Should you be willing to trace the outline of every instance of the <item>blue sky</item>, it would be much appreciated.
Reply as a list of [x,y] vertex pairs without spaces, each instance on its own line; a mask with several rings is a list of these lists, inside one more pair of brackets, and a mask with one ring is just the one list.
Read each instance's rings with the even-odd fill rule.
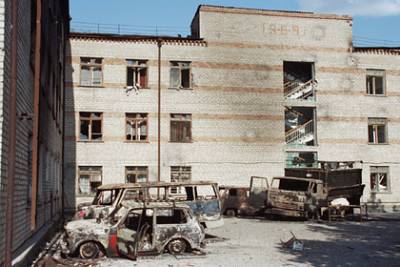
[[[310,11],[320,13],[346,14],[353,16],[353,34],[359,45],[388,45],[400,47],[400,0],[201,0],[150,0],[144,1],[140,0],[70,0],[70,12],[72,19],[72,28],[81,30],[118,32],[118,23],[121,31],[140,34],[154,34],[159,33],[172,35],[181,34],[186,36],[189,32],[189,27],[198,5],[205,4],[266,9]],[[388,40],[384,42],[380,40]]]

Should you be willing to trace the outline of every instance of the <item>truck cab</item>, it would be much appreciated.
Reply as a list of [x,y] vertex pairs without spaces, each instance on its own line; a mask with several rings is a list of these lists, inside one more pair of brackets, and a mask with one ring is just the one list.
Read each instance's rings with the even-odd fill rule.
[[319,214],[320,207],[326,205],[327,193],[323,186],[323,181],[316,179],[301,178],[295,177],[274,177],[271,182],[271,185],[268,191],[266,214],[270,214],[284,216],[309,218],[315,215],[318,216]]

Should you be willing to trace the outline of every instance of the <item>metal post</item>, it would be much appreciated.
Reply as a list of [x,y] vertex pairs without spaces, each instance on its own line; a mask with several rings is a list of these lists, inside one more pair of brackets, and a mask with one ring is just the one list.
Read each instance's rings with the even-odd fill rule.
[[17,77],[17,47],[18,35],[17,37],[18,29],[18,0],[14,0],[10,2],[11,6],[11,50],[10,65],[11,75],[10,75],[9,108],[8,142],[7,147],[8,147],[7,168],[7,187],[5,231],[5,259],[4,266],[8,267],[12,265],[13,223],[14,190],[15,180],[15,170],[16,148],[16,128],[17,120],[16,113]]
[[157,177],[157,181],[160,182],[161,170],[161,120],[161,54],[162,40],[160,37],[157,41],[158,51],[158,163],[157,167],[158,167]]
[[36,25],[35,48],[35,62],[34,85],[34,104],[33,109],[34,113],[33,120],[32,145],[32,180],[31,203],[31,230],[33,231],[36,227],[37,200],[38,173],[38,157],[39,123],[39,109],[40,87],[41,64],[40,60],[41,56],[40,49],[41,51],[41,0],[37,0],[36,15]]

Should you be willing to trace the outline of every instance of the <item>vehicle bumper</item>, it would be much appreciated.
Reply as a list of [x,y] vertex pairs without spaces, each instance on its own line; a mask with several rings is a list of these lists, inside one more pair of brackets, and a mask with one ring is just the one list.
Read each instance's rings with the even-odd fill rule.
[[283,216],[294,217],[306,217],[306,212],[298,210],[291,210],[275,208],[270,208],[265,211],[266,214],[270,214]]

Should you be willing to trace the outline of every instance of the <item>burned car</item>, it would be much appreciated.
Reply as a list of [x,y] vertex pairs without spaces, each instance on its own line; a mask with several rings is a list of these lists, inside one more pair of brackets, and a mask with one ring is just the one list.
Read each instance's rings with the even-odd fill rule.
[[172,254],[182,254],[186,251],[199,250],[203,245],[205,234],[204,229],[200,224],[188,206],[182,203],[164,202],[142,203],[130,201],[121,203],[121,207],[115,215],[101,220],[99,219],[77,220],[69,222],[65,226],[65,232],[63,248],[64,253],[70,255],[78,255],[82,258],[95,258],[104,254],[110,257],[123,256],[134,260],[139,255],[158,254],[167,251]]
[[215,228],[223,225],[223,221],[221,215],[221,208],[220,201],[217,189],[217,183],[209,181],[191,181],[187,182],[157,182],[137,183],[115,184],[108,184],[98,187],[96,195],[91,205],[81,206],[75,216],[75,219],[91,219],[99,217],[106,217],[115,212],[120,207],[120,203],[124,201],[149,201],[153,202],[160,201],[174,201],[177,203],[183,203],[189,206],[202,225],[207,228]]

